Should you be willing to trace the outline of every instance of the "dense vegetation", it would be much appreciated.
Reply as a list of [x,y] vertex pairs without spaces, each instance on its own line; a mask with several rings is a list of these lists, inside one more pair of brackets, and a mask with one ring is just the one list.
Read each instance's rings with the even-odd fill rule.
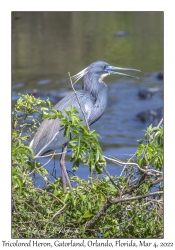
[[[77,115],[77,110],[70,106],[70,111],[65,111],[66,119],[61,112],[53,110],[49,100],[44,101],[28,95],[21,95],[15,106],[12,116],[12,225],[12,237],[15,238],[163,238],[163,232],[163,126],[153,127],[149,126],[143,139],[138,142],[138,148],[136,153],[126,164],[115,158],[108,158],[103,156],[101,148],[97,139],[99,135],[93,131],[89,131]],[[65,135],[68,137],[71,131],[73,137],[68,146],[72,149],[73,171],[76,171],[80,162],[89,167],[92,176],[87,180],[80,179],[78,176],[71,177],[71,181],[74,185],[72,191],[67,187],[66,193],[63,192],[61,178],[56,179],[51,184],[48,178],[49,174],[41,163],[34,159],[34,153],[28,145],[40,122],[37,118],[41,117],[45,118],[60,119],[65,128]],[[108,173],[106,160],[110,160],[117,164],[121,164],[124,166],[121,176],[112,176]],[[41,175],[46,182],[43,188],[35,188],[32,176],[37,173]],[[53,112],[48,114],[49,109]]]

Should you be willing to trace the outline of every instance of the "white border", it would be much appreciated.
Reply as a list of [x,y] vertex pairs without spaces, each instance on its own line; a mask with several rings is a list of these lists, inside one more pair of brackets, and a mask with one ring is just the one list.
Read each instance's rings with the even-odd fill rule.
[[1,62],[0,66],[1,72],[1,80],[0,84],[1,88],[0,94],[1,120],[0,124],[1,140],[0,144],[1,160],[1,173],[0,190],[1,194],[0,217],[0,234],[1,240],[0,244],[2,244],[2,240],[11,240],[11,217],[9,216],[11,213],[11,178],[9,177],[11,174],[11,160],[10,156],[11,148],[11,11],[72,11],[123,11],[164,11],[165,28],[164,39],[165,42],[164,47],[165,63],[164,61],[165,77],[165,90],[164,94],[165,114],[164,118],[165,130],[165,225],[165,237],[164,241],[174,241],[175,237],[174,236],[175,214],[174,207],[174,182],[175,176],[174,169],[175,169],[173,157],[175,153],[175,134],[174,130],[175,124],[175,108],[174,104],[175,96],[175,78],[173,74],[175,70],[175,57],[174,53],[175,49],[174,29],[175,23],[175,7],[174,0],[162,1],[155,1],[151,0],[143,1],[128,0],[122,1],[90,1],[92,0],[84,1],[66,1],[52,0],[48,1],[40,0],[21,1],[13,0],[8,0],[0,2],[0,54]]

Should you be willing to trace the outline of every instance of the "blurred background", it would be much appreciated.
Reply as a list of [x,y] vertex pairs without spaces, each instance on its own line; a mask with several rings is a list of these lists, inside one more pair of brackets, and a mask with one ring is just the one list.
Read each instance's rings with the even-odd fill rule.
[[[150,124],[157,125],[163,114],[163,70],[164,12],[12,12],[12,110],[16,101],[19,97],[18,93],[27,93],[32,94],[43,99],[49,98],[54,105],[72,89],[68,77],[68,71],[73,76],[93,62],[100,60],[104,61],[113,66],[138,69],[142,72],[127,72],[140,78],[138,79],[116,76],[108,76],[105,80],[109,90],[109,99],[108,106],[104,115],[90,128],[96,130],[101,136],[100,142],[105,156],[114,156],[122,160],[128,159],[136,150],[138,144],[137,140],[143,138],[144,131]],[[111,175],[119,175],[123,168],[108,162],[107,169]],[[81,166],[75,174],[83,178],[87,179],[89,172],[88,167]],[[56,176],[60,176],[60,171],[58,165],[59,158],[56,156]],[[49,172],[52,172],[54,165],[53,159],[46,167]],[[42,186],[42,180],[37,176],[35,180],[37,186]],[[75,86],[76,90],[81,89],[82,78]],[[71,170],[71,163],[67,160],[67,168]],[[41,162],[44,163],[49,159],[42,159]]]

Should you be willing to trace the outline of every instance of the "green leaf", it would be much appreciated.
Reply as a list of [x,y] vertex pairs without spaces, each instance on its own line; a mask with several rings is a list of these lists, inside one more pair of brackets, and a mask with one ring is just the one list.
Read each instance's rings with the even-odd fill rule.
[[70,127],[68,126],[65,130],[65,135],[68,140],[70,137]]
[[96,166],[95,164],[96,171],[97,169],[98,174],[101,174],[103,171],[102,165],[101,167],[98,163]]
[[46,212],[49,214],[53,213],[53,211],[49,209],[46,209]]
[[80,217],[84,219],[85,219],[95,216],[93,214],[88,211],[90,210],[85,211],[85,213]]
[[72,170],[73,172],[77,171],[80,163],[79,159],[75,160],[75,161],[73,165]]
[[96,157],[95,162],[98,162],[100,154],[99,150],[97,149],[96,153]]

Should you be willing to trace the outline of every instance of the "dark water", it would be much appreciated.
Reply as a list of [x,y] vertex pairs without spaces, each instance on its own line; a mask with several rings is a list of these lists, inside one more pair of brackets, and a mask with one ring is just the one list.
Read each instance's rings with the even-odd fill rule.
[[[27,93],[35,89],[47,92],[57,93],[62,95],[71,89],[68,78],[68,70],[73,76],[94,61],[101,60],[105,61],[114,66],[135,68],[141,70],[141,73],[131,72],[140,78],[139,80],[120,76],[111,76],[104,78],[109,90],[109,102],[105,113],[100,120],[95,123],[91,128],[96,130],[102,137],[100,140],[105,156],[115,156],[121,159],[126,159],[135,152],[137,145],[137,140],[142,138],[144,133],[143,131],[150,123],[142,123],[136,119],[136,115],[140,112],[149,109],[155,109],[163,106],[163,99],[161,94],[155,94],[152,99],[140,100],[138,96],[138,91],[143,88],[155,88],[163,89],[163,81],[157,79],[157,73],[163,70],[163,12],[12,12],[12,106],[18,97],[18,93]],[[109,163],[108,170],[112,175],[121,173],[122,167]],[[83,166],[75,173],[83,178],[87,178],[89,174],[88,168]],[[51,173],[53,168],[53,160],[46,167]],[[56,158],[57,172],[57,176],[59,176],[58,158]],[[76,89],[81,88],[81,80],[76,85]],[[37,184],[41,186],[41,180],[37,178]],[[68,169],[71,169],[71,164],[67,162]],[[53,103],[57,101],[56,99],[51,97]],[[46,163],[47,159],[41,161]]]

